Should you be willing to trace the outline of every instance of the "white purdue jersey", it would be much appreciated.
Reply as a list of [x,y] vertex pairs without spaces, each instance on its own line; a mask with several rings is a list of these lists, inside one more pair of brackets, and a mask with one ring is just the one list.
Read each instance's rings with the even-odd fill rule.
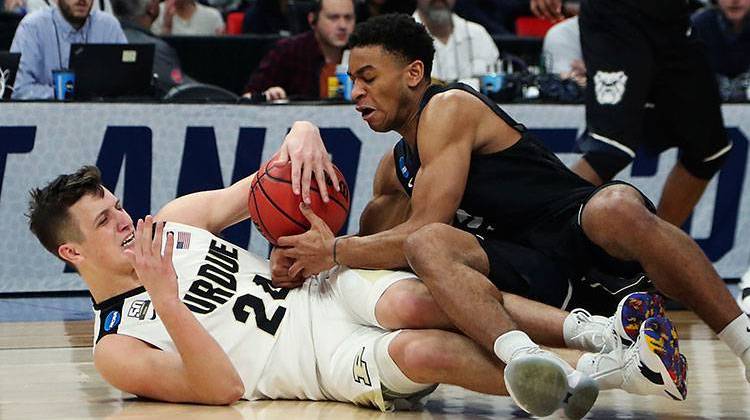
[[[380,297],[391,284],[414,275],[404,272],[336,269],[307,281],[302,287],[291,290],[272,288],[268,262],[200,228],[169,222],[164,227],[164,244],[167,232],[174,232],[173,264],[178,277],[179,297],[227,354],[243,381],[246,399],[286,399],[335,400],[376,407],[385,410],[393,405],[384,399],[379,377],[378,363],[389,360],[388,343],[399,333],[384,330],[375,319],[375,307]],[[107,334],[120,334],[134,337],[165,351],[178,352],[144,288],[140,287],[94,305],[95,317],[95,344]]]
[[[278,332],[286,322],[288,308],[285,304],[288,294],[299,295],[299,290],[281,290],[272,288],[268,262],[202,229],[171,222],[164,227],[164,244],[167,232],[174,232],[173,264],[177,273],[180,298],[228,355],[241,377],[246,389],[245,399],[251,397],[278,337]],[[114,333],[132,336],[163,350],[178,352],[153,306],[147,292],[143,286],[95,305],[95,343],[105,336]],[[300,298],[298,308],[305,303]]]

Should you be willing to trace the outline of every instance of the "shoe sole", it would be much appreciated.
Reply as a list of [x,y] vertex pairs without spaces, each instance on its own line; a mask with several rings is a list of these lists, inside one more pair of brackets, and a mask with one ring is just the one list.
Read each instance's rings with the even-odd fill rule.
[[641,328],[641,332],[643,339],[639,353],[643,366],[654,372],[658,372],[663,383],[665,393],[674,400],[685,400],[687,395],[687,359],[680,353],[678,338],[676,330],[669,319],[665,317],[654,317],[645,320]]
[[629,345],[636,341],[639,334],[642,323],[647,319],[653,317],[666,317],[666,315],[663,303],[663,298],[659,295],[655,295],[643,292],[637,292],[629,295],[622,299],[617,308],[617,321],[616,328],[617,332],[624,344]]
[[566,417],[573,420],[577,420],[583,418],[591,409],[598,397],[599,391],[599,387],[591,377],[584,374],[574,388],[569,389],[564,402],[564,413]]
[[504,375],[507,391],[518,406],[530,414],[542,417],[550,415],[560,407],[564,399],[568,394],[568,388],[567,377],[561,366],[554,361],[541,356],[529,355],[514,359],[505,368]]

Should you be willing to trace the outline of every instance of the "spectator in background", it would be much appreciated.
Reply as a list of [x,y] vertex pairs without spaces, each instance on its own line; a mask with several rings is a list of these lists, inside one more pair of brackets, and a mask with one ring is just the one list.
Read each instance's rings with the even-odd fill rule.
[[372,17],[385,14],[394,13],[412,14],[415,10],[416,6],[416,0],[366,0],[358,3],[356,9],[357,22],[362,22]]
[[[57,0],[4,0],[4,10],[10,12],[21,14],[29,14],[41,10],[47,9],[54,6],[57,6]],[[93,7],[98,10],[107,12],[108,13],[112,13],[112,6],[110,0],[95,0]]]
[[424,25],[434,40],[435,53],[432,71],[432,77],[446,82],[465,81],[477,88],[479,81],[469,80],[487,73],[489,66],[494,64],[499,58],[498,49],[489,33],[479,24],[465,20],[452,12],[456,0],[417,0],[417,9],[413,16],[416,21]]
[[215,9],[198,3],[194,0],[166,0],[160,4],[159,16],[151,26],[151,30],[154,34],[162,36],[167,35],[220,35],[224,33],[225,26],[221,14]]
[[718,0],[717,5],[706,9],[693,15],[692,20],[693,30],[699,38],[705,41],[707,53],[712,69],[718,76],[723,98],[727,100],[748,100],[748,83],[750,83],[750,0]]
[[157,76],[156,85],[158,90],[163,94],[169,91],[172,87],[194,81],[182,73],[179,57],[174,49],[167,43],[150,32],[149,28],[159,15],[159,0],[112,0],[115,15],[119,20],[129,43],[150,43],[155,45],[155,52],[153,68]]
[[280,40],[263,58],[247,84],[245,97],[254,97],[262,94],[266,100],[276,100],[291,97],[298,99],[318,99],[327,96],[326,78],[335,74],[335,68],[342,60],[342,55],[355,24],[354,0],[319,0],[308,16],[308,22],[312,30],[292,37]]
[[59,7],[46,9],[26,16],[21,22],[17,30],[10,49],[11,52],[18,52],[22,54],[14,87],[12,99],[50,99],[54,97],[52,70],[68,68],[70,48],[73,43],[128,43],[118,21],[112,15],[92,9],[92,0],[59,0]]
[[549,29],[544,38],[542,50],[543,62],[547,72],[559,75],[561,79],[573,79],[581,86],[586,86],[586,69],[582,55],[580,39],[580,33],[578,21],[578,17],[575,16],[557,23]]

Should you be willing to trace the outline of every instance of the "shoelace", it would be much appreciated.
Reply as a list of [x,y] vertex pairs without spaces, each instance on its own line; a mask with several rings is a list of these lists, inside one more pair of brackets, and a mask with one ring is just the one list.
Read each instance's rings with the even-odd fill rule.
[[513,360],[518,356],[522,354],[532,355],[535,354],[545,354],[549,352],[547,352],[539,347],[540,346],[534,345],[536,346],[530,346],[520,347],[515,350],[511,355],[509,361]]
[[605,353],[603,349],[594,357],[595,371],[601,363],[602,359],[609,359],[615,362],[615,367],[601,372],[597,372],[590,376],[595,380],[617,372],[622,372],[623,378],[623,384],[627,383],[634,370],[629,368],[636,363],[638,359],[638,350],[641,340],[640,334],[634,343],[625,349],[618,345],[615,350]]
[[[571,342],[587,335],[591,335],[591,342],[596,346],[600,348],[600,352],[606,350],[608,345],[613,349],[621,348],[619,344],[620,340],[614,328],[614,316],[609,318],[607,322],[603,322],[593,318],[591,314],[584,309],[577,308],[571,311],[571,314],[575,315],[582,330],[571,338]],[[599,327],[593,327],[592,324]]]

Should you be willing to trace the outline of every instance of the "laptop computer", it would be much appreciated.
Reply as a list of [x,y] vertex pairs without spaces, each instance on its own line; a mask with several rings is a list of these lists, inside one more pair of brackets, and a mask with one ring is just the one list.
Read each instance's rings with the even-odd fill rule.
[[2,51],[0,51],[0,101],[5,100],[10,100],[21,55],[20,53],[13,53]]
[[116,98],[129,97],[135,98],[151,96],[152,90],[153,65],[155,48],[154,44],[73,44],[70,51],[69,66],[75,73],[74,99]]

